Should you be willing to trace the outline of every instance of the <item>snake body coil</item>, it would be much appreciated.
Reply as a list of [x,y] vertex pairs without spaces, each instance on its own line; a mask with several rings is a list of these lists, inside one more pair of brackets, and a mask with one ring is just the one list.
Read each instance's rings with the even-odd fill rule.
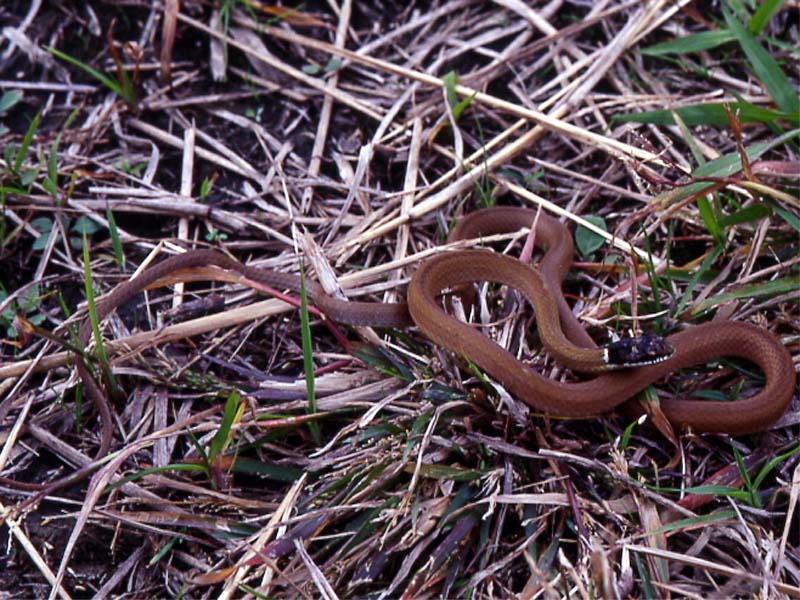
[[[415,323],[426,336],[438,344],[471,360],[505,386],[513,395],[536,410],[554,416],[587,417],[606,412],[634,397],[640,390],[679,369],[708,362],[719,357],[741,357],[759,366],[766,381],[759,394],[733,402],[663,399],[660,405],[665,415],[675,427],[737,435],[765,430],[783,414],[793,394],[795,377],[790,355],[773,334],[750,324],[725,321],[692,326],[665,339],[674,350],[672,356],[658,364],[605,373],[586,381],[566,384],[543,377],[477,331],[444,312],[436,297],[446,289],[477,281],[491,281],[506,284],[519,290],[534,305],[540,337],[549,353],[573,370],[592,371],[602,370],[605,357],[574,316],[561,291],[561,284],[572,264],[572,239],[564,224],[542,214],[537,219],[536,241],[547,250],[537,269],[512,258],[486,250],[467,250],[443,253],[424,261],[413,275],[408,292],[408,305],[341,301],[326,294],[318,284],[306,281],[307,295],[328,318],[347,324],[397,328]],[[298,276],[248,266],[218,251],[192,250],[147,268],[135,278],[118,286],[98,304],[98,319],[102,319],[130,297],[163,278],[182,269],[212,265],[233,271],[264,285],[299,292],[301,283]],[[520,230],[534,222],[535,210],[517,208],[495,208],[476,212],[461,220],[449,239],[468,238]],[[112,417],[103,393],[80,360],[76,364],[86,392],[99,409],[103,426],[101,453],[109,451]],[[81,326],[78,337],[85,346],[92,333],[88,318]]]

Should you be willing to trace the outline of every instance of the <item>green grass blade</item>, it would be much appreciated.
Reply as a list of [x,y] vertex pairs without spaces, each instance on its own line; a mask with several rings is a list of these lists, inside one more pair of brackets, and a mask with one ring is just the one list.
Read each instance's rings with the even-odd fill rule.
[[789,42],[771,37],[767,37],[771,45],[784,51],[793,57],[800,57],[800,47]]
[[395,499],[390,498],[378,506],[363,513],[345,525],[343,530],[350,534],[350,538],[341,551],[346,552],[361,543],[378,529],[381,514],[393,508],[399,502]]
[[17,152],[14,163],[14,172],[19,172],[34,135],[38,128],[39,122],[41,115],[41,110],[34,117],[29,126],[26,132],[22,142]]
[[732,14],[724,5],[722,9],[729,28],[736,36],[752,68],[755,75],[764,86],[779,108],[786,113],[795,113],[800,112],[800,99],[791,83],[775,60],[758,42],[753,36]]
[[756,35],[760,34],[769,21],[770,19],[781,6],[784,0],[762,0],[749,22],[748,26],[748,30],[751,34]]
[[[478,469],[470,469],[459,467],[453,467],[444,465],[430,464],[423,464],[419,466],[419,475],[424,478],[439,480],[459,482],[476,480],[481,478],[485,473]],[[409,463],[406,468],[407,471],[413,472],[416,467],[414,463]]]
[[697,199],[697,205],[705,227],[714,240],[716,244],[721,245],[724,239],[723,231],[719,224],[714,210],[710,202],[706,196],[702,196]]
[[[300,309],[301,325],[301,338],[303,354],[303,360],[308,402],[306,410],[307,414],[315,414],[317,410],[315,394],[315,381],[313,357],[313,347],[310,329],[310,321],[308,307],[308,299],[305,281],[304,270],[301,263],[300,274],[300,293],[301,305]],[[319,424],[315,421],[310,421],[308,424],[312,438],[316,444],[320,444],[321,440],[321,433],[319,428]]]
[[794,213],[784,208],[780,205],[774,202],[768,201],[768,203],[779,216],[784,219],[784,221],[795,229],[800,234],[800,218]]
[[714,523],[727,521],[738,518],[738,513],[733,510],[721,510],[709,514],[696,517],[692,517],[675,521],[649,532],[651,535],[655,535],[672,532],[672,531],[689,530],[708,526]]
[[[735,151],[708,162],[694,170],[693,175],[698,178],[709,177],[728,177],[742,170],[741,159],[739,152]],[[800,129],[796,129],[776,138],[770,142],[753,144],[744,150],[750,162],[754,161],[769,150],[777,146],[780,146],[800,134]]]
[[700,485],[686,488],[685,492],[688,494],[712,495],[722,497],[730,497],[742,501],[749,501],[750,497],[749,493],[734,487],[715,484],[710,484],[706,485]]
[[46,50],[63,61],[77,67],[96,79],[115,93],[121,98],[128,99],[123,88],[117,81],[98,71],[88,65],[69,55],[68,55],[53,47],[45,46]]
[[418,439],[427,426],[429,421],[434,415],[432,411],[425,411],[415,418],[408,436],[408,440],[405,445],[402,457],[403,462],[409,461],[410,453],[414,446],[418,443]]
[[192,443],[201,461],[201,466],[207,477],[209,474],[209,458],[207,454],[206,450],[199,441],[194,433],[190,430],[188,430],[187,435]]
[[686,123],[680,115],[675,111],[671,111],[673,113],[673,118],[678,127],[685,142],[689,148],[696,164],[699,165],[705,164],[706,160],[695,139]]
[[770,281],[757,283],[746,285],[731,291],[716,295],[705,300],[691,309],[691,315],[699,314],[719,304],[727,302],[731,300],[747,298],[752,298],[764,296],[772,296],[789,293],[800,289],[800,274]]
[[182,463],[173,463],[164,466],[141,469],[112,483],[107,486],[106,491],[108,491],[120,488],[128,483],[141,479],[152,474],[156,474],[178,472],[195,472],[206,473],[206,468],[200,464]]
[[78,115],[80,111],[77,107],[68,116],[51,145],[47,166],[47,174],[42,183],[42,187],[48,192],[56,203],[60,202],[58,183],[58,164],[59,148],[63,131],[67,130]]
[[233,392],[228,396],[220,425],[209,446],[208,457],[209,461],[213,460],[222,453],[230,438],[232,427],[237,418],[241,409],[239,392]]
[[647,47],[641,49],[641,54],[649,56],[661,56],[669,54],[684,54],[698,52],[711,49],[736,40],[736,36],[729,30],[722,29],[717,31],[706,31],[693,34],[666,42]]
[[649,569],[647,569],[638,552],[632,553],[632,555],[637,574],[642,587],[643,592],[642,597],[649,599],[658,597],[655,587],[652,582],[652,577],[650,574]]
[[757,492],[753,487],[749,472],[738,449],[735,445],[732,445],[732,450],[734,454],[736,464],[744,485],[749,496],[748,502],[752,505],[758,508],[761,508]]
[[[153,556],[147,563],[147,567],[151,568],[155,566],[169,554],[177,543],[181,541],[181,536],[172,536]],[[182,594],[177,597],[182,598]]]
[[719,219],[719,224],[724,227],[745,223],[751,223],[757,221],[766,217],[770,214],[770,210],[766,204],[754,204],[745,207],[730,214],[726,215]]
[[[728,125],[728,118],[723,103],[709,103],[669,109],[638,112],[625,115],[617,115],[612,119],[615,121],[644,123],[665,126],[676,124],[674,113],[689,127],[702,125],[724,127]],[[763,108],[744,101],[730,103],[730,109],[737,114],[741,124],[760,123],[772,123],[778,120],[785,120],[795,127],[800,126],[800,113],[786,113]]]
[[774,458],[766,463],[761,469],[753,482],[754,489],[759,489],[764,480],[776,467],[796,454],[800,451],[800,443],[792,449]]
[[248,594],[251,595],[258,600],[269,600],[273,597],[265,594],[260,593],[257,589],[243,583],[239,583],[239,589]]
[[623,452],[627,449],[634,429],[639,423],[637,419],[628,425],[625,429],[622,435],[619,439],[618,448],[619,452]]
[[445,95],[448,103],[451,108],[453,108],[459,103],[458,95],[455,90],[455,89],[458,84],[458,79],[457,74],[453,71],[448,71],[442,78],[443,85],[445,90]]
[[386,375],[399,379],[407,383],[414,381],[414,375],[412,371],[396,357],[383,349],[376,348],[367,344],[358,343],[354,343],[350,351],[351,354],[366,364],[368,367]]
[[83,238],[84,283],[89,316],[96,348],[95,351],[102,372],[106,377],[113,395],[118,393],[118,386],[115,378],[108,361],[99,327],[99,324],[93,290],[88,246],[86,234],[84,231]]
[[703,261],[700,266],[689,281],[674,314],[678,315],[682,313],[690,300],[692,292],[703,275],[723,251],[723,247],[717,245],[713,250]]
[[58,195],[58,147],[60,143],[61,134],[58,134],[53,142],[51,146],[50,153],[48,160],[47,169],[48,174],[43,183],[43,187],[48,190],[51,196],[57,204],[59,200]]
[[114,215],[110,208],[106,208],[106,216],[108,223],[108,227],[116,262],[120,268],[124,268],[125,264],[125,257]]
[[[69,326],[67,332],[71,342],[72,346],[80,351],[80,353],[85,355],[85,349],[78,339],[77,332],[77,326]],[[57,301],[66,320],[72,315],[64,297],[62,290],[58,290]]]
[[447,101],[451,109],[454,121],[457,121],[463,112],[474,100],[475,94],[460,100],[455,89],[458,84],[458,79],[457,75],[454,71],[450,71],[442,77]]
[[[647,275],[652,301],[653,311],[657,313],[662,311],[661,289],[665,287],[662,283],[653,260],[653,253],[650,242],[650,236],[647,235],[643,224],[641,229],[644,234],[644,248],[646,255],[646,259],[644,263]],[[666,294],[671,295],[671,287],[669,284],[665,289]],[[672,235],[672,230],[670,227],[668,240],[671,241]],[[668,255],[668,263],[670,259]]]

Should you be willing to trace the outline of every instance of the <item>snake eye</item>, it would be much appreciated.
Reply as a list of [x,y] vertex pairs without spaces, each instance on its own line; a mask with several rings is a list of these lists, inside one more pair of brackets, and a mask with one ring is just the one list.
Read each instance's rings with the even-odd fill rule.
[[645,334],[638,337],[621,339],[605,346],[604,350],[606,366],[611,369],[645,366],[663,362],[672,356],[674,349],[663,337],[653,334]]

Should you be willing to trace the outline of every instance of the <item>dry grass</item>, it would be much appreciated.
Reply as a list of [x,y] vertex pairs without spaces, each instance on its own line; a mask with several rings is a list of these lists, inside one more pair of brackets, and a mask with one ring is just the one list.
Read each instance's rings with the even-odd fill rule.
[[[797,361],[800,350],[797,117],[748,120],[746,113],[698,123],[683,111],[670,123],[636,123],[618,118],[640,112],[738,100],[781,112],[786,105],[736,40],[698,52],[651,57],[641,49],[691,33],[731,28],[717,3],[619,2],[525,4],[516,0],[375,4],[304,3],[300,12],[253,5],[167,1],[160,11],[145,3],[5,3],[0,9],[0,86],[24,95],[0,115],[1,200],[0,324],[7,330],[0,363],[0,495],[5,557],[0,586],[3,597],[475,597],[800,597],[798,400],[768,433],[742,437],[682,435],[675,446],[652,427],[612,415],[592,421],[544,420],[413,331],[352,331],[349,343],[312,317],[316,410],[310,412],[298,313],[291,305],[230,283],[192,282],[149,292],[103,324],[107,350],[118,383],[113,453],[96,459],[99,421],[83,397],[66,343],[85,313],[82,227],[86,230],[93,289],[102,294],[136,270],[183,248],[218,246],[251,263],[294,272],[303,254],[307,271],[333,293],[396,302],[415,263],[436,251],[455,215],[492,203],[535,205],[597,230],[607,243],[578,260],[566,291],[598,340],[619,327],[666,331],[715,316],[755,322],[779,335]],[[797,2],[784,2],[755,38],[786,74],[797,73]],[[682,378],[692,380],[709,395],[759,387],[758,378],[724,363],[659,386],[658,395],[668,396]],[[527,319],[502,319],[495,338],[528,360],[537,345],[520,332]],[[43,49],[49,45],[106,75],[106,84]],[[551,377],[567,376],[538,355],[535,359]],[[447,101],[448,93],[469,100],[460,114]],[[458,73],[458,85],[444,86],[449,71]],[[725,155],[730,168],[711,169]],[[92,477],[63,482],[77,471]]]

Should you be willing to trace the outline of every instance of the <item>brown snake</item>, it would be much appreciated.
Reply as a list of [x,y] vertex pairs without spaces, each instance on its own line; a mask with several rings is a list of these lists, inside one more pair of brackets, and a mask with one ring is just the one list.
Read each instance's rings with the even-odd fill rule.
[[[572,264],[573,244],[567,228],[556,220],[541,214],[537,222],[536,243],[547,250],[537,269],[512,258],[486,250],[467,250],[443,253],[424,261],[413,275],[408,289],[408,304],[349,302],[328,296],[318,283],[305,282],[309,299],[331,320],[347,324],[381,327],[401,327],[415,323],[426,336],[438,344],[469,359],[506,387],[510,393],[536,410],[553,416],[588,417],[606,412],[635,396],[639,391],[676,370],[724,356],[745,358],[759,366],[766,381],[759,394],[734,402],[675,399],[661,400],[661,409],[673,426],[701,432],[722,432],[736,435],[762,431],[782,416],[793,394],[795,376],[790,355],[773,334],[750,324],[728,321],[714,322],[690,327],[665,339],[675,352],[660,357],[657,364],[606,372],[592,379],[576,383],[561,383],[542,376],[477,331],[444,312],[437,298],[445,289],[482,280],[503,283],[520,291],[534,306],[540,337],[549,352],[568,367],[581,371],[609,370],[607,353],[596,346],[571,311],[561,292],[561,284]],[[215,250],[192,250],[145,269],[135,278],[118,286],[96,305],[99,321],[132,296],[176,271],[213,264],[270,287],[300,292],[300,277],[246,265]],[[532,225],[536,211],[518,208],[495,208],[478,211],[461,220],[449,239],[468,238],[515,231]],[[79,359],[77,368],[88,397],[95,403],[102,421],[101,455],[108,451],[112,434],[112,417],[103,392]],[[85,347],[91,336],[91,322],[86,318],[79,330],[78,338]]]

